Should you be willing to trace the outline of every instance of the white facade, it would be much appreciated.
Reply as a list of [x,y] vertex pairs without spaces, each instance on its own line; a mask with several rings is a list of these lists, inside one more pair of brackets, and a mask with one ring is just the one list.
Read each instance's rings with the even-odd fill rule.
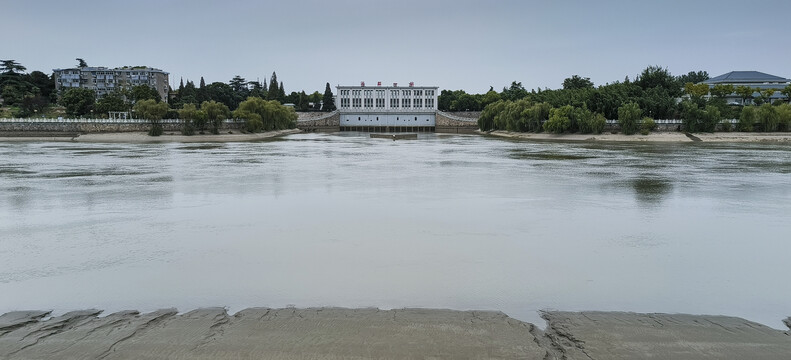
[[434,127],[436,123],[436,115],[438,96],[438,87],[432,86],[393,86],[361,86],[337,86],[336,105],[340,113],[340,125],[342,127]]

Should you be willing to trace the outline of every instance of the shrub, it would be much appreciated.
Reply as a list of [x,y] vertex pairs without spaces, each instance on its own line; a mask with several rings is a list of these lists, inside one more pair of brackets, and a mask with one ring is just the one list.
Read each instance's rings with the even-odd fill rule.
[[779,131],[789,131],[791,128],[791,105],[787,103],[779,105],[776,109],[778,116],[779,123],[778,128]]
[[714,132],[718,123],[722,120],[721,113],[717,107],[711,105],[707,105],[705,109],[703,115],[703,120],[701,131],[710,132]]
[[191,120],[187,119],[186,118],[183,122],[181,131],[182,135],[190,136],[195,134],[195,129]]
[[739,131],[753,131],[753,127],[757,117],[756,111],[754,106],[745,106],[741,111],[737,127]]
[[655,130],[657,127],[657,125],[653,118],[648,117],[644,117],[642,120],[641,127],[642,130],[645,130],[649,132]]
[[639,106],[639,105],[633,102],[630,102],[618,108],[618,121],[622,131],[626,135],[630,135],[635,133],[637,128],[637,123],[640,118],[642,111]]
[[596,113],[590,121],[590,125],[591,131],[595,134],[601,134],[606,124],[606,119],[604,115],[599,113]]
[[568,129],[571,125],[570,114],[573,109],[570,105],[567,105],[562,107],[550,110],[549,119],[543,125],[543,129],[546,131],[556,133],[561,133]]
[[762,127],[762,130],[766,132],[775,131],[777,130],[780,120],[775,107],[767,103],[765,103],[758,108],[757,112],[758,120]]
[[722,121],[720,122],[721,128],[721,130],[725,132],[730,132],[732,129],[732,123],[729,121]]

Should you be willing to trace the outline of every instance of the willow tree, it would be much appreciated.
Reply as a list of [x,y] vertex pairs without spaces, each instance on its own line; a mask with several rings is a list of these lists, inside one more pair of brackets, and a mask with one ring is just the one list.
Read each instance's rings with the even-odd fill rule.
[[230,110],[226,105],[212,100],[213,101],[204,101],[201,105],[201,110],[203,110],[207,116],[208,121],[211,126],[211,130],[213,134],[219,134],[219,130],[222,124],[222,121],[230,117]]
[[622,131],[626,135],[631,135],[635,133],[637,129],[638,123],[642,115],[642,111],[637,103],[633,102],[625,104],[618,108],[618,121]]
[[163,102],[157,102],[152,99],[148,99],[137,102],[134,106],[133,109],[139,118],[142,118],[150,121],[151,127],[148,135],[155,136],[162,135],[163,131],[160,121],[168,111],[168,105]]
[[265,100],[255,97],[250,97],[243,101],[233,113],[233,117],[245,120],[245,129],[250,132],[266,131],[287,129],[296,127],[296,123],[297,115],[293,108],[281,105],[277,100]]

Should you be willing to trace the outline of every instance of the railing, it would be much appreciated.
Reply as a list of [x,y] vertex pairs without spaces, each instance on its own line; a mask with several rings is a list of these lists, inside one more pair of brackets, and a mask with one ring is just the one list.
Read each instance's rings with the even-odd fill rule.
[[[150,120],[144,119],[97,119],[75,118],[0,118],[0,123],[103,123],[107,124],[126,123],[150,123]],[[161,119],[159,123],[180,123],[184,120],[178,119]],[[223,123],[235,123],[241,121],[236,119],[224,119]]]
[[[683,120],[679,119],[654,119],[654,121],[657,125],[662,124],[679,125],[683,123]],[[719,122],[724,123],[728,122],[732,124],[736,124],[740,121],[737,119],[724,119]],[[612,125],[618,125],[618,120],[608,119],[605,124]]]

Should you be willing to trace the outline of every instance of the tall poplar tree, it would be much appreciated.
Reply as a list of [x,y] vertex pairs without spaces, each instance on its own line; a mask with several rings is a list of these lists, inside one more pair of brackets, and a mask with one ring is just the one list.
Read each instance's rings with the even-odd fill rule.
[[278,93],[279,91],[277,100],[281,102],[281,104],[284,103],[285,98],[286,96],[283,84],[283,82],[281,81],[279,86]]
[[333,94],[330,85],[327,81],[326,85],[322,100],[323,102],[323,110],[326,111],[334,111],[336,108],[333,98]]
[[275,72],[273,72],[272,76],[271,76],[267,95],[267,99],[269,100],[273,100],[277,99],[279,95],[279,91],[278,86],[277,77]]

